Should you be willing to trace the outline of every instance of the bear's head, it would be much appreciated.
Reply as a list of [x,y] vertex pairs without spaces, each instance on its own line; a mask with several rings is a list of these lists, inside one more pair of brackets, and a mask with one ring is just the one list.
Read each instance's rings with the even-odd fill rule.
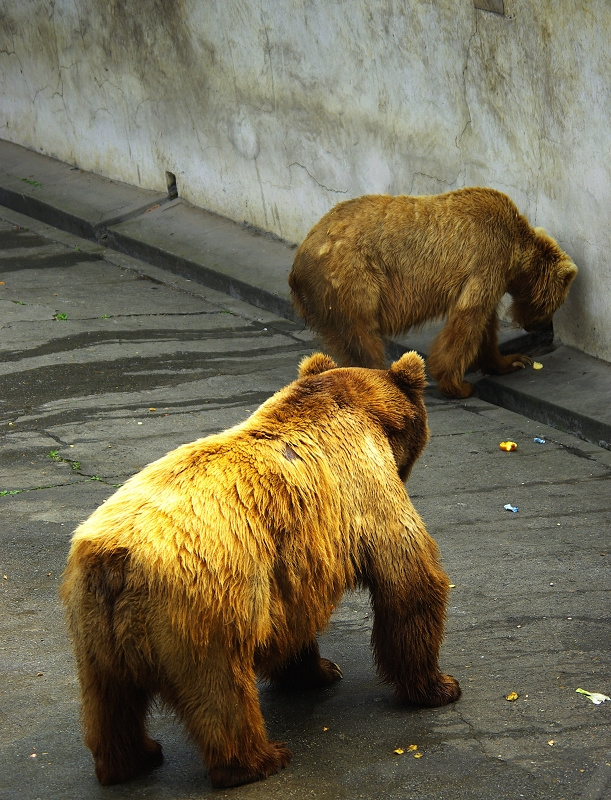
[[401,481],[406,481],[414,464],[428,441],[429,433],[423,395],[426,384],[424,361],[415,351],[406,353],[387,370],[379,370],[354,367],[339,368],[328,355],[317,353],[303,359],[299,368],[299,377],[315,380],[319,389],[332,392],[340,405],[349,405],[356,411],[362,411],[381,427],[389,442]]
[[509,309],[509,314],[514,322],[528,332],[545,330],[550,327],[554,313],[566,299],[571,284],[577,274],[577,267],[569,256],[563,252],[554,239],[546,233],[543,228],[534,228],[531,245],[525,254],[521,270],[517,272],[509,288],[513,301]]

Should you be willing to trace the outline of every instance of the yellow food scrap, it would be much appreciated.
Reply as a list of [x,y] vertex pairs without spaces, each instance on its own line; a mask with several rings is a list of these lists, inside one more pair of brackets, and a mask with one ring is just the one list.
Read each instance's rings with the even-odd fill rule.
[[405,751],[401,748],[398,748],[393,751],[396,754],[403,754],[404,752]]
[[532,365],[533,369],[538,370],[543,369],[543,364],[539,362],[535,361],[533,361]]
[[514,691],[507,695],[505,699],[508,701],[512,702],[518,699],[519,695]]
[[423,754],[421,752],[418,752],[414,753],[414,758],[421,758]]
[[517,445],[515,442],[509,441],[504,441],[499,444],[500,449],[504,450],[505,451],[513,451],[517,449]]

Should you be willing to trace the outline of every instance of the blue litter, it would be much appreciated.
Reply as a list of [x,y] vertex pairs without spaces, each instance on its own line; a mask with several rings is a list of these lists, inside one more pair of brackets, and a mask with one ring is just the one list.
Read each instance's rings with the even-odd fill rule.
[[519,508],[508,503],[504,505],[504,509],[510,511],[514,513],[517,513],[519,509],[517,509]]
[[546,440],[542,438],[538,437],[534,437],[533,441],[536,443],[541,444],[545,444],[546,442]]

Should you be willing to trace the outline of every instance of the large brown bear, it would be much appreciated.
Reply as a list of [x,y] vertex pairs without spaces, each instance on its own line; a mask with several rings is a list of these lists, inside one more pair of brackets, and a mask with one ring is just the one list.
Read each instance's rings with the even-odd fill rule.
[[226,431],[179,447],[131,478],[75,531],[61,591],[73,640],[81,688],[86,743],[93,753],[96,773],[102,785],[125,781],[162,764],[161,746],[146,734],[146,716],[155,695],[177,712],[202,755],[214,787],[231,786],[264,778],[289,764],[291,754],[284,744],[267,740],[255,682],[256,674],[284,688],[313,688],[328,685],[342,677],[338,666],[320,657],[316,638],[347,587],[364,586],[370,589],[375,618],[372,639],[379,675],[394,686],[402,702],[435,707],[457,700],[461,692],[456,680],[439,672],[438,657],[443,635],[448,579],[438,562],[438,550],[408,498],[403,483],[427,441],[428,427],[422,396],[425,382],[422,358],[408,352],[387,371],[339,369],[329,357],[317,353],[301,363],[300,378],[269,399],[245,422]]
[[519,353],[501,356],[497,341],[497,306],[506,291],[514,298],[510,311],[515,323],[529,331],[549,326],[554,312],[562,303],[577,272],[575,264],[541,228],[532,228],[508,196],[492,189],[472,187],[433,196],[364,196],[338,204],[315,225],[296,252],[289,281],[293,303],[298,313],[320,334],[327,348],[342,366],[385,367],[384,339],[436,318],[446,318],[446,324],[432,345],[426,363],[441,392],[452,397],[469,397],[475,388],[462,378],[469,368],[503,375],[524,366],[531,359]]

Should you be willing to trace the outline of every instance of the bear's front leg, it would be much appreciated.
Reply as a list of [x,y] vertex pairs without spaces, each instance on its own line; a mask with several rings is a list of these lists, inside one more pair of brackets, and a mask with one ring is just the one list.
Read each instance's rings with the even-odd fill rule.
[[284,662],[271,668],[266,666],[265,661],[261,660],[260,674],[271,682],[282,691],[297,691],[318,689],[330,685],[343,677],[339,666],[327,659],[321,658],[316,639]]
[[426,360],[427,369],[437,382],[438,390],[446,396],[460,399],[470,397],[474,392],[474,385],[463,379],[469,366],[474,364],[480,351],[480,345],[487,323],[488,313],[485,308],[480,307],[472,308],[459,303],[449,316],[444,327],[433,342]]
[[438,661],[443,636],[448,590],[448,579],[438,562],[437,546],[426,531],[422,522],[412,508],[414,519],[410,521],[410,529],[389,537],[387,546],[372,547],[369,583],[374,613],[372,642],[379,674],[386,681],[394,685],[398,699],[409,704],[428,707],[441,706],[457,700],[462,694],[458,683],[452,676],[441,674]]
[[472,369],[480,369],[485,373],[502,375],[511,373],[532,363],[532,359],[524,354],[518,353],[502,356],[498,347],[498,319],[496,313],[487,323],[482,339],[477,356],[472,365]]
[[192,653],[186,658],[179,658],[166,667],[168,680],[162,691],[162,697],[180,715],[191,738],[197,745],[207,766],[212,785],[216,788],[231,787],[264,779],[287,766],[291,758],[291,751],[282,743],[268,740],[260,708],[251,656],[231,650],[225,643],[217,642],[211,644],[205,657]]

